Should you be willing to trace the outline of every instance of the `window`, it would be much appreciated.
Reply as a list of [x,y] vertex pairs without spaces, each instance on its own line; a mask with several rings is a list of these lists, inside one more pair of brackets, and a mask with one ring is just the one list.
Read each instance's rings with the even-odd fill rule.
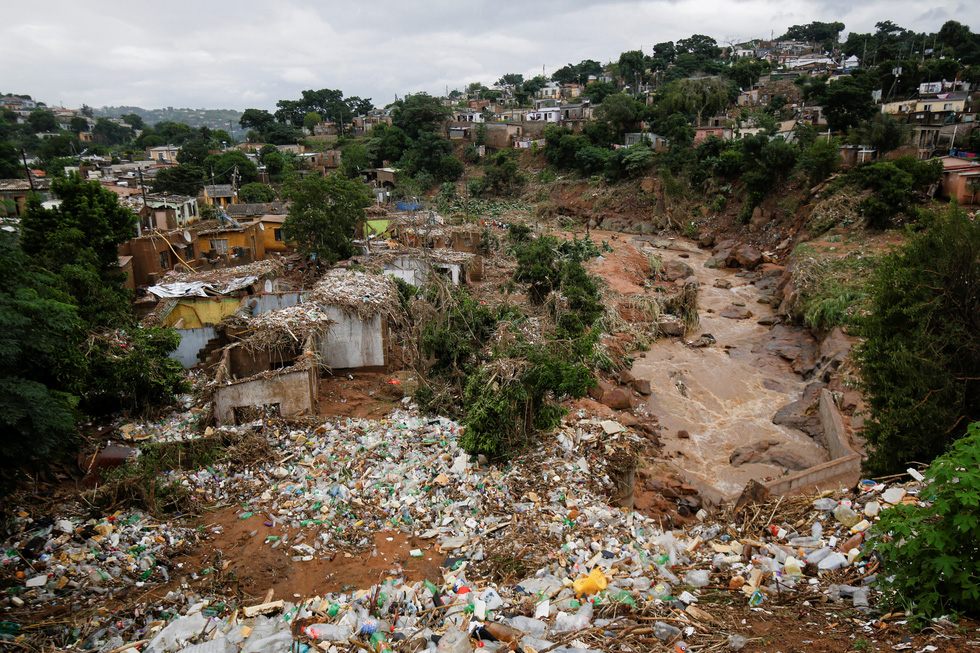
[[167,251],[163,251],[159,253],[160,265],[161,269],[169,269],[170,265],[169,264],[169,255]]
[[278,242],[282,242],[283,240],[282,228],[277,228],[275,229],[274,230],[274,240]]
[[927,105],[923,105],[923,111],[931,111],[932,109],[932,108],[931,104],[925,104]]
[[229,255],[228,239],[209,239],[211,250],[215,252],[220,255]]
[[951,103],[948,103],[944,104],[944,110],[948,110],[947,111],[953,110],[953,104]]
[[190,261],[195,259],[195,253],[193,243],[188,245],[184,246],[184,257],[185,261]]

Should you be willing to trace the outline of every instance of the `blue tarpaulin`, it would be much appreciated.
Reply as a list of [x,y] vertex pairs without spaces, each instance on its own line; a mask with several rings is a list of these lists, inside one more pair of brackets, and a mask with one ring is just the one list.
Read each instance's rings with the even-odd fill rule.
[[401,211],[413,211],[420,210],[423,208],[421,204],[399,201],[397,203],[397,209]]

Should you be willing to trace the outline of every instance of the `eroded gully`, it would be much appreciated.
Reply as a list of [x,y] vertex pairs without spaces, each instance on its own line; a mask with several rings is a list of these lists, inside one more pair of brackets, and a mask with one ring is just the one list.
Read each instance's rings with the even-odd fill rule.
[[[773,354],[764,345],[771,329],[757,322],[773,312],[768,305],[757,302],[763,293],[747,279],[731,270],[707,268],[703,265],[710,255],[689,241],[677,239],[665,249],[643,248],[660,255],[665,263],[674,259],[690,266],[699,284],[700,327],[683,338],[661,338],[633,363],[633,377],[650,380],[653,391],[646,406],[662,427],[663,456],[690,482],[705,492],[715,491],[722,498],[735,499],[750,479],[762,481],[784,475],[789,469],[772,461],[793,457],[810,466],[829,460],[825,449],[803,432],[772,423],[773,415],[785,405],[800,398],[805,382],[782,357]],[[748,445],[768,442],[767,450],[755,461],[733,466],[730,461],[733,452]],[[745,320],[721,316],[722,311],[740,303],[753,314]],[[712,334],[716,343],[706,347],[693,347],[689,344],[703,334]],[[715,287],[718,280],[728,281],[732,288]]]

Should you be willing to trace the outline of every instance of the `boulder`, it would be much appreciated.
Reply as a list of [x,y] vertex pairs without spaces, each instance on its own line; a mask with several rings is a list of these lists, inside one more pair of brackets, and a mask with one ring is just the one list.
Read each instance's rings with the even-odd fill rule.
[[714,287],[722,289],[732,289],[732,283],[728,280],[723,278],[719,278],[714,282]]
[[715,241],[715,235],[709,232],[705,232],[700,235],[699,240],[699,246],[702,248],[708,248],[712,247]]
[[726,318],[740,320],[751,318],[753,314],[751,310],[743,306],[730,305],[730,306],[722,310],[719,315]]
[[663,275],[670,281],[674,281],[692,276],[693,276],[693,271],[689,265],[681,261],[675,260],[671,260],[664,263]]
[[820,390],[827,386],[822,383],[811,383],[804,390],[800,398],[781,407],[775,414],[772,420],[773,424],[795,429],[815,438],[822,435],[822,428],[819,415],[818,405]]
[[621,388],[615,388],[603,394],[601,403],[615,410],[628,410],[632,408],[630,397],[627,391]]
[[753,270],[761,264],[763,260],[762,253],[757,249],[751,245],[745,243],[734,246],[727,257],[726,263],[730,266],[735,267],[741,267],[747,270]]
[[767,452],[770,447],[778,444],[778,440],[761,440],[752,444],[741,447],[733,451],[730,457],[730,464],[737,467],[745,464],[763,462],[763,454]]
[[621,412],[617,418],[622,425],[626,427],[634,427],[639,425],[639,420],[635,416],[630,413],[626,412]]
[[658,322],[658,326],[661,332],[669,336],[683,336],[685,332],[685,328],[683,323],[679,318],[672,316],[661,316]]
[[645,396],[650,395],[652,392],[650,381],[647,379],[633,379],[631,383],[633,389],[638,393]]
[[797,471],[808,469],[811,465],[799,455],[789,450],[778,448],[768,450],[764,457],[764,461],[790,470]]
[[619,383],[622,384],[627,385],[633,382],[634,378],[629,370],[624,369],[619,372]]

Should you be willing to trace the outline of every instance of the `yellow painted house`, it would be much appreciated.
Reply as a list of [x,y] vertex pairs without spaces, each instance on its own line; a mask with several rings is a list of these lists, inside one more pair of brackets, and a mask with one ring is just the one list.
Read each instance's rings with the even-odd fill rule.
[[293,247],[285,241],[283,234],[283,222],[287,216],[284,214],[267,214],[260,217],[258,221],[264,230],[263,235],[266,252],[290,253],[294,251]]
[[199,238],[200,249],[203,255],[208,258],[224,257],[230,260],[234,260],[236,265],[265,259],[266,254],[265,241],[260,222],[242,223],[238,226],[222,224],[217,220],[202,221],[196,225]]

